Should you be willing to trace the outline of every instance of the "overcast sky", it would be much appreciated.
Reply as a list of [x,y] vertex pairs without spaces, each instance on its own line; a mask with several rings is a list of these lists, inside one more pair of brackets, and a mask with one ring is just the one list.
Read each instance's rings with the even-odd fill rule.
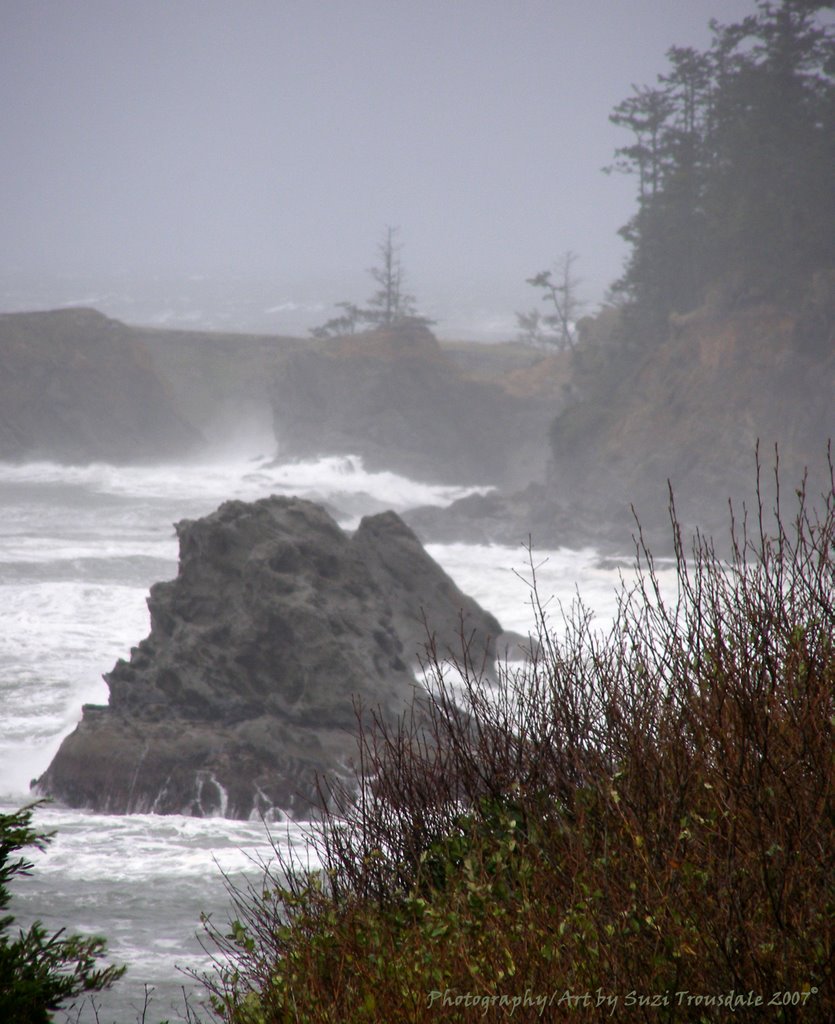
[[0,0],[0,273],[122,275],[275,281],[276,300],[300,295],[364,300],[373,287],[367,272],[386,224],[399,226],[404,269],[420,304],[443,313],[453,308],[527,308],[536,296],[523,280],[573,249],[583,293],[593,307],[620,271],[625,249],[616,232],[633,210],[634,182],[601,171],[627,137],[607,122],[610,111],[638,83],[654,83],[670,44],[707,46],[711,16],[730,23],[755,9],[751,0],[150,0]]

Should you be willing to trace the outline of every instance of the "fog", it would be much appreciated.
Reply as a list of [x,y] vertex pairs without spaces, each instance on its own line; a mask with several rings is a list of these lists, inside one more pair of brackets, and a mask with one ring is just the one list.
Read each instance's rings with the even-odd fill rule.
[[688,0],[688,4],[640,0],[521,0],[417,0],[411,4],[364,0],[246,0],[144,0],[140,5],[111,0],[0,0],[0,224],[0,308],[7,310],[84,303],[131,320],[300,332],[330,316],[330,302],[365,299],[373,289],[367,273],[386,225],[398,225],[408,288],[444,335],[499,336],[513,332],[514,310],[530,308],[537,297],[524,279],[573,249],[582,296],[593,309],[620,271],[626,248],[616,233],[633,211],[633,182],[602,171],[626,137],[607,120],[611,109],[637,84],[654,82],[670,45],[707,46],[709,18],[732,22],[754,10],[751,0]]

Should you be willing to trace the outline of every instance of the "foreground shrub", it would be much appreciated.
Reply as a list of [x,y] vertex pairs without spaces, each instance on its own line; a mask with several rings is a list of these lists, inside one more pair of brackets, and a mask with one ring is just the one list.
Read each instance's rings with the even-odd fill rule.
[[452,665],[429,646],[430,691],[395,728],[380,719],[362,733],[357,785],[332,784],[322,789],[323,815],[309,836],[324,866],[320,873],[301,873],[282,857],[262,888],[233,892],[236,919],[228,935],[208,926],[217,948],[217,973],[208,979],[218,1013],[234,1024],[441,1020],[785,1021],[835,1021],[832,924],[835,919],[835,822],[832,799],[835,702],[835,505],[831,486],[817,515],[800,489],[795,518],[786,524],[778,502],[770,528],[761,500],[753,524],[731,522],[731,557],[720,560],[711,542],[697,535],[686,558],[672,502],[676,585],[673,600],[664,598],[654,562],[639,535],[634,586],[622,588],[616,621],[608,635],[598,634],[582,605],[568,614],[558,637],[531,580],[538,629],[523,667],[505,664],[494,682],[466,646]]

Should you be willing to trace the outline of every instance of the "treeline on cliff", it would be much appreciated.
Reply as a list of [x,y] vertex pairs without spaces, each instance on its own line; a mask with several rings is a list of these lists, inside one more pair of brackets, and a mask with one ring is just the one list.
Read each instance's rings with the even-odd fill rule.
[[573,352],[571,401],[553,420],[549,435],[552,464],[548,501],[574,508],[584,520],[609,521],[621,532],[630,527],[633,503],[656,541],[664,529],[667,481],[671,479],[679,499],[679,513],[690,528],[722,529],[715,513],[732,497],[738,508],[753,498],[748,482],[754,448],[779,449],[780,465],[796,479],[808,468],[812,480],[826,482],[825,441],[835,435],[835,188],[835,26],[820,2],[758,3],[751,15],[730,26],[711,22],[712,40],[705,51],[673,46],[668,52],[668,66],[652,87],[637,87],[612,113],[613,122],[633,133],[630,142],[616,150],[613,169],[633,175],[637,185],[635,213],[620,232],[631,245],[624,272],[612,289],[613,306],[578,323],[579,341]]
[[631,254],[615,290],[628,304],[633,330],[650,339],[664,334],[670,312],[685,313],[702,305],[710,291],[720,285],[730,301],[783,300],[801,290],[816,270],[835,266],[835,190],[832,185],[835,162],[835,32],[821,17],[831,4],[805,0],[784,0],[779,4],[759,2],[755,13],[730,26],[711,21],[712,41],[706,52],[675,46],[668,51],[668,69],[653,86],[639,86],[615,108],[610,120],[633,133],[631,142],[616,151],[613,169],[636,176],[638,209],[620,233],[631,244]]

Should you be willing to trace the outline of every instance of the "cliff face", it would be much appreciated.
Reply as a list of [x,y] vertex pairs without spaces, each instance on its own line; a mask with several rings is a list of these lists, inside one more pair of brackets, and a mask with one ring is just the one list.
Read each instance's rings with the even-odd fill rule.
[[283,356],[308,344],[307,340],[282,336],[206,331],[161,329],[135,326],[131,328],[134,337],[150,354],[154,370],[164,383],[180,414],[205,435],[210,445],[235,440],[270,440],[265,452],[272,450],[272,384]]
[[779,447],[780,476],[790,495],[808,466],[813,487],[827,486],[826,441],[835,436],[835,340],[824,323],[808,335],[808,318],[764,304],[727,313],[707,309],[673,320],[668,341],[638,361],[603,400],[590,401],[565,411],[552,428],[551,497],[567,503],[581,494],[591,507],[626,520],[630,502],[650,526],[666,520],[667,480],[671,480],[679,511],[687,523],[713,529],[727,522],[727,498],[752,502],[755,476],[754,450],[759,440],[765,496],[770,500],[775,444]]
[[153,369],[146,351],[138,345],[127,327],[92,310],[74,309],[49,312],[0,315],[0,459],[42,458],[76,462],[119,461],[172,458],[195,449],[201,440],[199,433],[182,418]]
[[0,459],[46,458],[73,462],[175,459],[207,445],[231,446],[237,442],[268,451],[276,434],[279,459],[358,453],[371,470],[391,470],[434,482],[519,486],[546,474],[548,424],[561,403],[567,368],[520,346],[441,345],[427,329],[413,326],[322,341],[306,339],[127,326],[87,308],[0,315]]
[[154,585],[149,598],[151,634],[105,677],[111,692],[108,707],[85,707],[82,722],[66,740],[36,788],[67,804],[116,813],[140,812],[210,814],[243,817],[276,809],[303,815],[315,801],[315,774],[344,770],[356,753],[355,699],[387,716],[399,714],[414,691],[412,670],[431,630],[440,648],[456,648],[456,628],[462,617],[465,634],[475,633],[475,651],[501,632],[496,620],[458,590],[393,512],[365,519],[353,537],[346,536],[324,510],[308,501],[275,497],[251,503],[228,502],[207,518],[179,523],[180,563],[177,579]]
[[550,397],[514,394],[493,380],[477,379],[446,355],[432,334],[422,326],[405,327],[316,342],[290,354],[282,363],[276,378],[273,396],[275,432],[281,457],[308,457],[326,453],[361,454],[368,469],[391,469],[416,478],[458,483],[519,485],[544,472],[547,424],[555,409]]
[[551,459],[545,483],[519,491],[467,497],[446,509],[421,509],[408,513],[407,520],[424,539],[497,541],[515,545],[531,537],[535,547],[593,544],[608,551],[629,551],[636,528],[632,507],[655,551],[671,548],[668,481],[672,484],[679,521],[687,534],[698,528],[724,543],[729,527],[728,499],[733,499],[737,521],[741,521],[743,501],[751,514],[755,509],[755,450],[759,441],[764,507],[769,516],[775,499],[774,451],[777,444],[784,509],[808,467],[811,499],[831,486],[827,461],[827,441],[835,438],[835,283],[821,280],[799,312],[763,305],[728,311],[708,307],[672,320],[669,338],[652,350],[598,364],[584,379],[585,399],[567,407],[551,425]]

